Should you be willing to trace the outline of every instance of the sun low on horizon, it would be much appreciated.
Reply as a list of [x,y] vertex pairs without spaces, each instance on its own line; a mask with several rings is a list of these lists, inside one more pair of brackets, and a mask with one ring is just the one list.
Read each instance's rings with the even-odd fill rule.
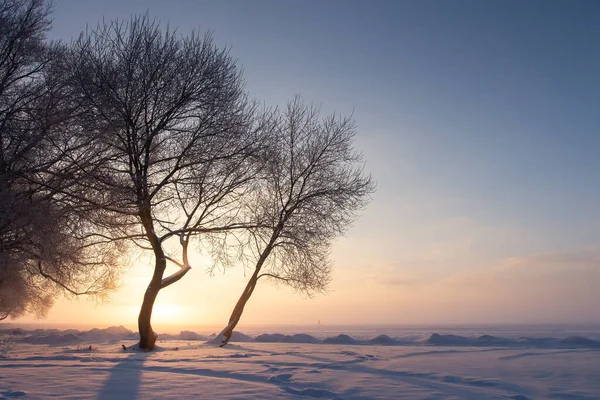
[[[336,269],[328,292],[309,299],[286,287],[266,281],[260,282],[256,293],[247,306],[241,327],[261,325],[329,326],[350,325],[478,324],[501,323],[530,324],[559,323],[595,323],[594,310],[585,312],[586,303],[594,297],[593,281],[589,281],[591,271],[595,271],[596,259],[592,250],[587,258],[573,259],[569,256],[540,255],[531,257],[500,260],[490,267],[438,278],[404,272],[395,274],[393,265],[375,254],[353,253],[354,244],[350,235],[337,241],[334,249]],[[246,283],[248,274],[240,267],[208,274],[207,265],[198,262],[186,277],[176,285],[161,291],[153,310],[153,326],[164,331],[208,327],[214,330],[225,325],[234,306]],[[120,325],[135,329],[143,295],[151,274],[150,265],[134,264],[122,279],[121,286],[104,302],[98,303],[83,296],[76,299],[71,296],[59,299],[46,318],[40,320],[30,316],[14,321],[24,323],[97,326],[102,327]],[[451,254],[438,247],[426,253],[415,254],[413,263],[424,265],[438,263]],[[369,239],[362,237],[361,242],[365,243]],[[580,310],[573,315],[572,309]],[[578,290],[577,297],[571,293]]]

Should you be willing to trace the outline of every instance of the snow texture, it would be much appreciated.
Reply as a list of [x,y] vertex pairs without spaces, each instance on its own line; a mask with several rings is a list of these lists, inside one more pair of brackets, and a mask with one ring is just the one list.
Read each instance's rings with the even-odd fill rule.
[[598,341],[581,336],[504,338],[490,335],[466,336],[451,334],[430,334],[423,338],[399,339],[381,334],[368,339],[341,334],[322,339],[306,334],[262,334],[255,337],[239,334],[240,342],[221,348],[204,343],[209,337],[184,330],[178,335],[160,335],[157,351],[147,353],[136,350],[137,334],[122,326],[81,332],[77,331],[0,329],[0,399],[199,399],[465,399],[469,400],[502,399],[524,400],[541,399],[587,400],[600,399],[600,348]]

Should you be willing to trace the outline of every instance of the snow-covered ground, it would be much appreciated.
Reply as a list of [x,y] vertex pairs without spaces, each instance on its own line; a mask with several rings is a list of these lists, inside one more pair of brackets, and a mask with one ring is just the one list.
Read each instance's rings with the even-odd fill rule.
[[122,327],[85,331],[27,331],[11,329],[0,331],[0,398],[45,399],[285,399],[315,398],[324,399],[546,399],[583,400],[600,399],[600,342],[582,337],[532,338],[471,337],[440,334],[410,341],[381,336],[371,341],[366,339],[356,340],[349,336],[335,336],[325,340],[309,335],[265,335],[254,338],[238,335],[239,341],[221,349],[204,343],[205,336],[183,331],[180,335],[162,335],[158,351],[147,353],[135,351],[136,335]]

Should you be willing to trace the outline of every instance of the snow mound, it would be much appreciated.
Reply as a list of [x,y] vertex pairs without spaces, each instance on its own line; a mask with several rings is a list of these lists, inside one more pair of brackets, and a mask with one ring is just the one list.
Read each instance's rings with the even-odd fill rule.
[[320,340],[312,336],[307,334],[303,334],[285,335],[278,333],[273,334],[263,334],[256,337],[254,341],[258,342],[271,343],[320,343]]
[[426,341],[427,344],[447,346],[459,346],[470,345],[473,341],[469,338],[457,335],[448,335],[433,333]]
[[122,326],[113,326],[103,329],[94,328],[88,331],[82,332],[79,335],[80,338],[85,341],[92,341],[96,342],[103,341],[125,339],[137,339],[138,335],[132,331]]
[[[579,336],[572,336],[560,338],[550,337],[523,337],[505,338],[485,334],[477,337],[471,337],[452,334],[434,333],[424,338],[420,336],[397,338],[382,334],[370,339],[363,338],[357,339],[343,333],[323,339],[304,333],[291,334],[273,333],[264,333],[254,337],[234,330],[230,342],[286,343],[388,346],[432,346],[495,347],[553,349],[600,349],[600,340]],[[139,340],[138,334],[122,326],[113,326],[102,329],[96,328],[82,332],[72,329],[62,331],[55,329],[38,329],[30,331],[18,328],[0,330],[0,339],[32,344],[58,345],[79,344],[85,345],[103,342],[117,342],[123,340]],[[207,336],[191,331],[184,330],[177,334],[159,334],[159,340],[204,341],[211,340],[212,336]]]
[[393,345],[397,343],[398,342],[387,335],[381,335],[367,341],[371,344],[380,345]]
[[158,334],[160,340],[176,340],[199,341],[204,341],[209,339],[209,337],[205,335],[202,335],[192,331],[183,330],[178,334]]
[[323,340],[324,345],[325,344],[355,344],[356,340],[345,334],[341,334],[335,337],[329,337]]
[[30,344],[40,344],[57,345],[61,345],[78,342],[81,340],[77,336],[69,333],[65,334],[54,332],[44,334],[36,334],[27,336],[22,339],[22,342]]
[[207,337],[202,335],[197,334],[196,332],[184,330],[180,332],[179,337],[180,340],[207,340]]
[[579,336],[572,336],[567,338],[561,339],[557,341],[557,344],[563,346],[567,346],[587,348],[600,348],[600,342],[595,340]]
[[253,338],[240,332],[234,331],[230,339],[231,342],[250,342],[254,340]]
[[19,336],[23,336],[27,334],[27,332],[21,328],[17,328],[13,329],[4,329],[0,330],[0,334],[5,335]]
[[281,342],[285,335],[277,333],[273,334],[262,334],[258,336],[254,339],[256,342],[273,343]]

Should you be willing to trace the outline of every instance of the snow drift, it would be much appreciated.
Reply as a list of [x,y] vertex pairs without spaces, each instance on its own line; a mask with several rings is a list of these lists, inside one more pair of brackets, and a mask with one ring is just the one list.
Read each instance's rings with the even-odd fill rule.
[[[569,349],[579,348],[584,349],[600,349],[600,341],[582,336],[550,337],[532,337],[526,336],[515,338],[508,338],[489,335],[472,336],[464,336],[452,334],[433,333],[424,338],[397,338],[384,334],[368,339],[358,339],[346,334],[326,337],[322,339],[305,333],[292,334],[272,333],[264,333],[253,337],[240,332],[234,332],[230,342],[286,343],[336,345],[418,346],[486,347],[542,348]],[[34,344],[63,345],[81,343],[127,340],[139,340],[138,334],[122,326],[113,327],[102,329],[95,328],[87,331],[47,329],[25,330],[20,328],[0,330],[0,335],[9,336],[22,343]],[[160,334],[159,340],[200,341],[211,341],[216,335],[204,335],[191,331],[184,330],[177,334]]]

